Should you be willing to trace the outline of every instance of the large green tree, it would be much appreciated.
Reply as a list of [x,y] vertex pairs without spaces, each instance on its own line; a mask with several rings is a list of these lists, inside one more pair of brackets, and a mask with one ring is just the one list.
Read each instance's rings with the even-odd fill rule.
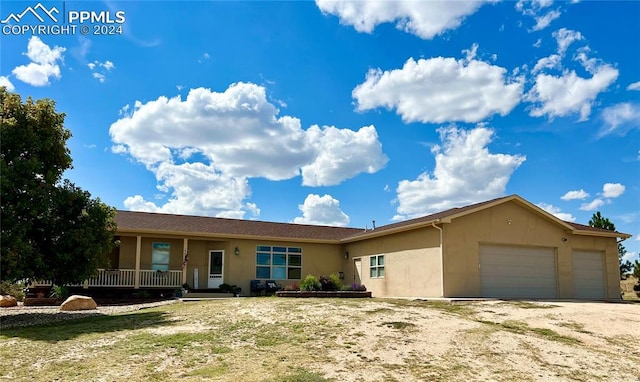
[[[591,218],[588,223],[591,227],[600,228],[612,231],[616,231],[615,225],[607,218],[602,216],[598,210]],[[618,251],[621,277],[626,274],[630,272],[633,267],[632,263],[628,261],[624,261],[624,257],[627,252],[625,247],[620,243],[618,243]]]
[[0,252],[0,276],[1,280],[35,279],[50,280],[59,285],[78,283],[95,273],[98,266],[106,265],[106,254],[113,248],[113,237],[116,227],[114,222],[115,210],[63,178],[64,171],[72,167],[72,160],[66,143],[72,134],[64,126],[65,113],[56,113],[54,101],[46,99],[35,101],[29,98],[23,103],[19,95],[8,92],[0,86],[0,188],[1,241]]

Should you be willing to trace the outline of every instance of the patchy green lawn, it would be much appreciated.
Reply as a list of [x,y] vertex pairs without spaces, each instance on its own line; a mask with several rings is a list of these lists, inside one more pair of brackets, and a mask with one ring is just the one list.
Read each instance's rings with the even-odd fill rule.
[[180,303],[110,316],[91,317],[41,326],[1,330],[0,338],[1,380],[22,381],[275,381],[332,381],[515,380],[640,380],[640,304],[503,302],[457,303],[370,299],[365,300],[254,298],[233,299]]

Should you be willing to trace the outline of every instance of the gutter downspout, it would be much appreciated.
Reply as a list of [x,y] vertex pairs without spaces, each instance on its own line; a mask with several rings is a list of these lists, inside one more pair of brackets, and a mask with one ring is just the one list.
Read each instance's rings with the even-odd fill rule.
[[444,287],[444,279],[445,281],[444,272],[444,264],[443,241],[443,229],[437,226],[436,227],[436,222],[440,222],[440,219],[435,220],[437,221],[431,223],[432,227],[438,230],[440,238],[439,243],[440,252],[441,278],[441,296],[439,296],[445,298]]

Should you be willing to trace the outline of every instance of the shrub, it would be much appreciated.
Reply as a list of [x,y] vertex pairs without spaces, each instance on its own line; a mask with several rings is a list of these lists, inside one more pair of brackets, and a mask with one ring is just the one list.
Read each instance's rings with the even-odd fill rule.
[[367,289],[365,285],[364,284],[360,284],[354,283],[351,287],[353,291],[366,291]]
[[284,287],[284,290],[287,291],[299,291],[300,289],[300,288],[299,284],[295,283],[293,283]]
[[321,290],[324,291],[333,291],[337,290],[335,284],[331,278],[326,276],[322,276],[318,279],[321,285]]
[[317,277],[316,277],[312,275],[305,276],[305,277],[300,284],[300,290],[305,291],[320,291],[322,286],[321,285]]
[[352,290],[352,285],[341,285],[343,286],[339,289],[342,291],[352,291],[353,289]]
[[639,283],[635,285],[633,287],[634,292],[635,291],[640,291],[640,283]]
[[335,290],[341,290],[342,286],[342,281],[339,276],[339,275],[334,273],[335,274],[331,274],[329,277],[333,282],[336,288]]
[[65,299],[70,296],[70,292],[68,287],[63,285],[54,285],[51,290],[51,292],[50,297],[55,298],[61,299]]
[[10,295],[14,297],[19,301],[23,301],[25,296],[25,286],[24,282],[20,282],[12,283],[7,281],[3,281],[0,285],[0,295]]

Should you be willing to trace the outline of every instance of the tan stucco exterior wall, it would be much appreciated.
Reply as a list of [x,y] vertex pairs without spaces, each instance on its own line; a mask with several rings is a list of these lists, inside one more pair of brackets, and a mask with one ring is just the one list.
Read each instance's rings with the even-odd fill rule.
[[[188,242],[189,258],[187,269],[187,282],[192,288],[207,289],[209,262],[209,250],[224,250],[224,282],[241,287],[244,294],[248,294],[250,289],[250,280],[255,279],[256,265],[256,249],[257,245],[292,247],[302,247],[302,276],[312,274],[318,276],[341,272],[344,263],[342,245],[336,244],[308,243],[261,240],[238,240],[189,238]],[[182,270],[183,252],[183,238],[171,237],[166,238],[158,237],[143,237],[141,245],[141,269],[150,269],[151,265],[152,242],[170,242],[170,270]],[[119,265],[121,269],[135,269],[136,236],[121,236]],[[301,280],[275,280],[284,286],[295,282],[299,284]],[[194,271],[198,268],[198,285],[194,285]],[[239,250],[239,255],[235,255],[236,246]]]
[[[183,257],[183,242],[181,239],[156,237],[148,238],[143,236],[141,243],[140,270],[151,269],[152,259],[152,243],[157,242],[170,243],[170,257],[169,270],[180,270],[182,265]],[[119,269],[135,269],[136,265],[136,248],[137,238],[134,236],[122,236],[120,246]]]
[[[242,287],[244,294],[249,294],[250,288],[250,281],[256,278],[256,246],[269,246],[298,247],[302,248],[302,277],[311,274],[316,276],[327,275],[340,272],[342,269],[342,263],[343,255],[341,251],[341,245],[333,244],[291,242],[262,240],[234,240],[230,242],[231,250],[224,260],[229,259],[230,267],[228,277],[225,273],[225,279],[229,283]],[[275,279],[277,283],[284,286],[295,283],[299,284],[301,280],[285,280]],[[240,253],[237,257],[234,253],[236,245]]]
[[596,250],[605,252],[605,267],[607,291],[607,298],[619,298],[619,271],[616,238],[609,238],[575,235],[557,223],[515,202],[515,200],[455,219],[449,224],[443,224],[444,232],[444,288],[446,297],[479,297],[481,293],[479,264],[480,258],[480,244],[500,244],[554,248],[556,253],[558,298],[573,298],[573,284],[571,255],[573,250]]
[[[362,267],[361,280],[374,297],[392,296],[397,297],[442,297],[442,282],[440,248],[440,234],[435,228],[429,227],[411,231],[399,233],[348,244],[344,247],[349,253],[349,259],[344,262],[345,282],[354,280],[354,260],[360,258]],[[370,260],[371,255],[385,255],[385,276],[381,278],[370,278]]]

